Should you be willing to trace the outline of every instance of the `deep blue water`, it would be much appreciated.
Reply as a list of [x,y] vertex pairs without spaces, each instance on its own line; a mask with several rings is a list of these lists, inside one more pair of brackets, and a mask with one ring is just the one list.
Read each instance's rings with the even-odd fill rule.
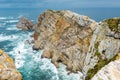
[[[67,73],[65,70],[65,66],[63,65],[58,69],[56,69],[54,65],[49,61],[51,60],[45,59],[41,59],[41,55],[42,51],[37,51],[37,52],[32,50],[32,44],[29,44],[25,41],[27,40],[32,41],[32,38],[29,36],[33,34],[33,31],[22,31],[16,28],[16,25],[20,17],[21,16],[25,16],[30,19],[35,23],[36,22],[39,15],[47,9],[28,9],[17,9],[13,8],[15,9],[0,9],[0,48],[1,48],[6,52],[15,60],[15,64],[17,68],[21,73],[23,77],[24,80],[80,80],[79,74],[73,74],[67,75]],[[120,17],[120,8],[78,8],[74,9],[68,9],[83,15],[87,15],[91,18],[97,20],[95,21],[100,21],[107,18],[118,17]],[[56,9],[54,10],[58,10],[60,9]],[[19,53],[20,51],[20,55]]]
[[[65,9],[59,8],[53,8],[53,10],[68,10],[66,9],[79,13],[78,14],[86,15],[93,19],[97,21],[100,21],[107,18],[118,17],[120,17],[120,8],[70,8],[72,9],[66,8],[67,9],[64,8]],[[43,12],[48,9],[44,8],[31,8],[33,9],[29,8],[24,8],[26,9],[21,8],[15,9],[17,8],[0,8],[0,16],[2,17],[6,17],[15,16],[13,17],[23,16],[21,15],[28,17],[30,19],[32,19],[37,20],[38,16]]]

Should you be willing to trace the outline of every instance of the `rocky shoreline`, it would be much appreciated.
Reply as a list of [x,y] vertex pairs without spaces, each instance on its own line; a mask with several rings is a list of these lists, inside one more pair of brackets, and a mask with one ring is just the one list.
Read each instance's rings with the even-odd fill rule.
[[[120,64],[120,18],[111,18],[100,22],[96,22],[96,21],[89,18],[88,16],[80,15],[71,11],[67,10],[56,11],[54,10],[47,10],[39,16],[38,20],[36,24],[33,24],[32,21],[31,21],[24,17],[21,18],[16,27],[22,30],[34,30],[34,34],[31,36],[35,39],[32,41],[34,50],[43,50],[41,57],[51,59],[51,61],[57,68],[59,67],[59,63],[66,65],[66,69],[71,73],[76,73],[80,72],[86,76],[80,80],[113,80],[114,77],[116,79],[114,80],[119,80],[120,73],[119,75],[120,69],[119,70]],[[16,69],[13,60],[9,57],[4,53],[3,53],[1,49],[0,56],[1,63],[0,66],[0,70],[2,71],[4,67],[1,64],[3,64],[7,65],[10,69],[12,68],[11,73],[16,74],[10,76],[7,71],[5,67],[5,75],[0,73],[0,80],[8,79],[11,80],[22,80],[22,76],[21,75]],[[8,57],[7,60],[9,62],[4,62],[2,61],[5,57],[6,60],[6,56]],[[110,71],[110,75],[109,72],[110,68],[114,68]],[[105,77],[107,78],[103,78],[103,76]]]
[[[97,72],[99,70],[113,60],[115,60],[116,55],[120,52],[120,27],[120,18],[116,18],[110,19],[100,22],[99,23],[91,19],[87,16],[81,15],[78,14],[67,10],[57,11],[52,10],[48,10],[39,16],[38,21],[35,28],[34,37],[34,49],[39,49],[43,50],[43,52],[42,57],[51,59],[51,62],[57,67],[59,67],[59,63],[62,63],[66,65],[68,70],[75,73],[79,71],[83,73],[87,76],[85,80],[90,80]],[[91,69],[96,69],[94,74],[90,74]]]
[[0,80],[22,80],[22,76],[17,70],[14,64],[14,62],[12,58],[7,55],[4,51],[0,49]]

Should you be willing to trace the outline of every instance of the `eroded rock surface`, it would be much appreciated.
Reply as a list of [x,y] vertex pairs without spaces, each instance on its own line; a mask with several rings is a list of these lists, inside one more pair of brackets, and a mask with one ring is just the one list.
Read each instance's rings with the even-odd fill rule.
[[118,60],[117,60],[113,62],[111,62],[100,70],[100,72],[99,70],[97,74],[95,74],[95,76],[90,80],[120,80],[120,59]]
[[14,62],[12,58],[10,57],[4,52],[0,49],[0,80],[22,80],[22,76],[21,75],[17,70],[14,64]]
[[[36,49],[41,49],[43,50],[43,54],[42,57],[49,58],[51,58],[51,61],[57,66],[55,67],[59,67],[59,62],[60,62],[66,65],[68,70],[75,72],[80,71],[87,76],[86,79],[86,80],[90,80],[97,72],[99,70],[114,59],[114,58],[120,51],[120,41],[119,37],[109,36],[107,36],[112,34],[110,33],[117,33],[113,30],[111,30],[110,26],[104,22],[102,22],[98,23],[91,19],[87,16],[81,15],[79,15],[73,12],[66,10],[59,11],[47,10],[47,11],[40,15],[35,29],[34,36],[34,43],[35,41],[33,48]],[[91,75],[91,70],[94,73],[92,74]]]
[[24,17],[21,17],[17,25],[17,28],[19,28],[23,30],[30,30],[34,28],[35,27],[33,23],[31,23],[33,22]]
[[81,16],[75,13],[73,13],[69,11],[46,11],[45,13],[40,16],[38,21],[37,26],[35,30],[34,36],[35,42],[34,48],[44,49],[43,55],[42,55],[43,57],[52,58],[52,62],[58,66],[58,63],[61,62],[67,65],[67,69],[71,70],[74,72],[80,71],[83,67],[86,55],[87,55],[88,50],[90,43],[91,37],[92,39],[92,35],[94,28],[95,27],[90,25],[96,25],[96,22],[90,19],[86,16]]
[[107,36],[113,37],[117,39],[120,39],[120,18],[109,18],[111,19],[104,20],[103,23],[106,23],[108,25],[112,32],[110,32],[112,33]]

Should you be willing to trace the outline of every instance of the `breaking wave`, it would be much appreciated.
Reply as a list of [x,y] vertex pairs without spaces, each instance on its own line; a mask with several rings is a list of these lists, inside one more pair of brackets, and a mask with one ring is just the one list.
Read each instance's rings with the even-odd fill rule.
[[[23,31],[20,30],[16,28],[16,23],[19,21],[11,17],[8,18],[4,17],[0,17],[0,20],[4,20],[4,22],[0,22],[0,29],[0,48],[1,48],[7,52],[8,54],[9,55],[14,59],[16,67],[20,71],[22,75],[24,80],[80,80],[80,75],[83,75],[81,74],[73,74],[67,75],[66,67],[64,65],[60,64],[60,68],[57,69],[51,62],[49,59],[44,59],[46,58],[41,59],[41,57],[42,51],[34,51],[32,48],[33,45],[32,42],[33,39],[29,36],[33,34],[33,32]],[[11,23],[12,24],[7,24],[7,23]],[[1,25],[5,25],[3,26]]]

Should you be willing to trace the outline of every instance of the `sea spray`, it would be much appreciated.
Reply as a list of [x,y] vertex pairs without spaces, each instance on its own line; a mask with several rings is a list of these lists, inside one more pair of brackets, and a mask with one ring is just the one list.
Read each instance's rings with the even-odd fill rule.
[[[45,58],[41,59],[41,57],[42,51],[36,51],[32,49],[33,44],[31,43],[33,39],[29,36],[33,34],[33,31],[22,31],[16,28],[16,22],[17,24],[16,18],[10,17],[9,18],[5,17],[1,17],[0,27],[0,47],[5,50],[8,54],[9,55],[14,59],[16,67],[20,71],[22,75],[24,80],[80,80],[79,74],[73,74],[67,75],[68,72],[66,70],[64,65],[60,64],[60,67],[58,69],[52,64],[50,60]],[[15,19],[15,23],[14,21]]]

